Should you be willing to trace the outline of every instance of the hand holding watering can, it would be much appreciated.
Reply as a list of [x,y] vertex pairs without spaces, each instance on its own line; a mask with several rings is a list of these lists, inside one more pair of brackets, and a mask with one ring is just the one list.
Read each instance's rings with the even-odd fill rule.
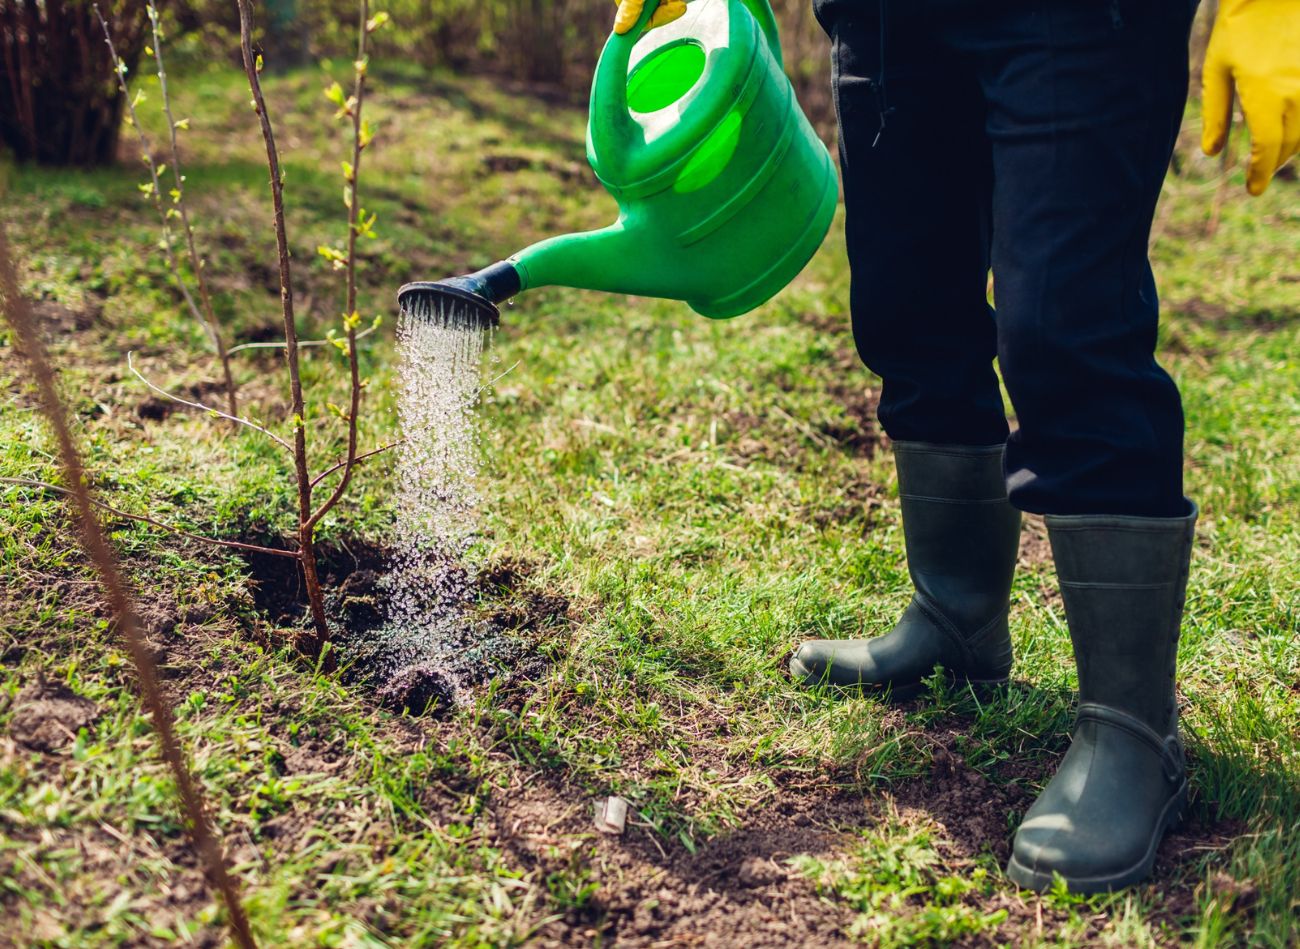
[[[618,35],[629,33],[640,18],[647,0],[622,0],[618,4],[613,32]],[[687,9],[686,0],[658,0],[653,5],[653,13],[646,29],[652,29],[669,23],[685,14]]]

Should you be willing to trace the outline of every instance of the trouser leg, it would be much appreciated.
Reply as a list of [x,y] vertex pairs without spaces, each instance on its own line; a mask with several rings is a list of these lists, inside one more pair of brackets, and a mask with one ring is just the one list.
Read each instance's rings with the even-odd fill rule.
[[1182,496],[1181,453],[1183,422],[1177,389],[1154,359],[1158,305],[1146,251],[1151,219],[1181,116],[1187,81],[1187,34],[1194,5],[1187,0],[1046,0],[1031,6],[1009,5],[950,23],[950,42],[978,57],[995,173],[993,262],[1001,368],[1021,424],[1007,446],[1008,486],[1015,505],[1046,514],[1080,679],[1078,714],[1070,750],[1016,835],[1008,874],[1020,884],[1043,890],[1059,875],[1072,890],[1088,892],[1124,887],[1149,874],[1159,841],[1186,802],[1187,782],[1177,725],[1175,659],[1196,511]]
[[870,640],[815,640],[802,643],[790,660],[796,681],[878,691],[899,699],[918,694],[937,666],[956,682],[982,685],[1005,682],[1012,660],[1007,615],[1019,537],[1019,514],[1006,501],[1002,463],[1006,423],[993,368],[995,333],[986,295],[991,184],[978,85],[969,62],[942,49],[929,33],[933,25],[890,6],[885,22],[888,63],[884,76],[889,103],[898,107],[881,133],[881,8],[873,3],[825,3],[817,11],[834,42],[836,90],[846,202],[855,337],[862,357],[884,380],[880,419],[894,440],[905,540],[915,596],[892,632]]
[[883,429],[896,441],[976,445],[1000,444],[1008,433],[993,364],[997,336],[986,298],[992,177],[978,84],[970,60],[942,48],[931,35],[933,24],[907,13],[907,4],[885,5],[885,93],[893,110],[880,137],[881,10],[878,2],[819,0],[816,14],[832,40],[834,90],[839,122],[841,167],[846,201],[846,239],[851,271],[851,308],[855,341],[865,364],[883,378],[879,415]]
[[1186,0],[1054,0],[1045,4],[992,6],[950,24],[950,42],[978,59],[994,172],[992,257],[1000,366],[1020,424],[1008,441],[1006,461],[1010,499],[1020,509],[1046,514],[1114,514],[1175,517],[1185,513],[1182,485],[1183,419],[1178,389],[1154,358],[1159,303],[1146,253],[1152,216],[1179,126],[1187,90],[1187,36],[1194,4]]

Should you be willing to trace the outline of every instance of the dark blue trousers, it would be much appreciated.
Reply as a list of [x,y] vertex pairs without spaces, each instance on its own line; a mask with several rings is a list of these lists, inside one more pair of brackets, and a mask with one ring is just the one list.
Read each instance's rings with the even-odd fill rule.
[[[976,445],[1006,442],[1006,476],[1012,504],[1036,513],[1174,516],[1185,513],[1182,485],[1183,418],[1178,389],[1154,359],[1159,305],[1146,251],[1151,221],[1181,119],[1188,86],[1187,40],[1196,0],[883,0],[816,0],[816,16],[832,39],[855,341],[865,364],[883,378],[880,423],[892,439]],[[1011,434],[993,368],[996,354],[1018,424]],[[989,269],[993,272],[995,311],[986,302]]]

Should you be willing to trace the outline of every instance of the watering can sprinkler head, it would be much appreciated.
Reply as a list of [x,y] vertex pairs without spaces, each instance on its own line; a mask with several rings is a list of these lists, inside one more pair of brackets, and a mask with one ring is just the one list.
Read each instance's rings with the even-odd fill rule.
[[398,291],[398,306],[404,314],[452,326],[481,330],[492,329],[499,325],[500,314],[497,304],[515,295],[521,288],[521,278],[514,266],[506,261],[500,261],[474,273],[432,281],[421,281],[405,284]]

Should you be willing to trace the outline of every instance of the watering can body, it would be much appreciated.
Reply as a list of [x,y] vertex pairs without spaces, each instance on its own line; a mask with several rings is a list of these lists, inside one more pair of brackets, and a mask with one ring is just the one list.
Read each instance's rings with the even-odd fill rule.
[[588,130],[588,158],[598,178],[620,205],[620,217],[608,228],[547,239],[514,255],[506,261],[518,272],[520,289],[558,285],[685,300],[697,312],[716,319],[740,315],[769,299],[796,276],[824,240],[839,197],[833,160],[800,109],[783,68],[774,18],[766,0],[695,0],[679,20],[644,33],[653,2],[631,34],[611,36],[602,53],[593,82]]

